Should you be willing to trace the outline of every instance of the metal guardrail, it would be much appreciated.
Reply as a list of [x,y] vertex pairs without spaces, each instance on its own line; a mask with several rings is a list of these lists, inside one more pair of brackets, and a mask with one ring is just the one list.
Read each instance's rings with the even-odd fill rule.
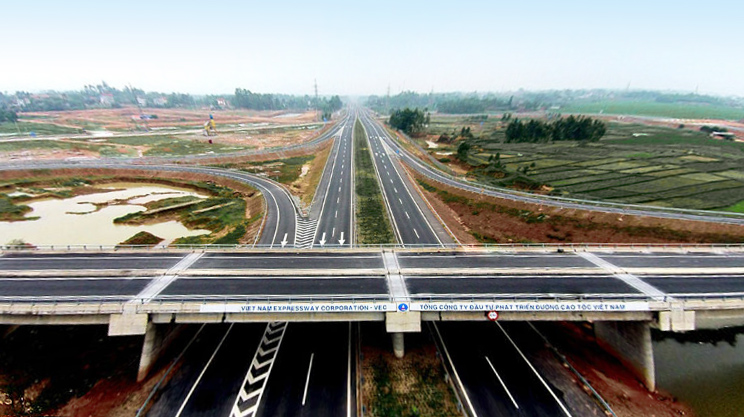
[[[441,182],[442,177],[456,184],[449,184],[468,191],[505,198],[511,197],[523,201],[546,204],[573,204],[583,206],[587,209],[598,208],[610,208],[618,212],[629,212],[633,210],[645,212],[696,216],[714,219],[730,219],[737,220],[737,223],[744,223],[744,213],[714,211],[652,206],[648,205],[614,203],[612,202],[543,195],[487,185],[468,181],[463,177],[452,175],[446,172],[438,171],[426,164],[402,146],[394,139],[388,137],[390,143],[396,151],[401,152],[411,164],[416,171],[435,181]],[[418,145],[408,138],[411,144]]]
[[[709,244],[687,243],[511,243],[458,244],[356,244],[352,246],[347,245],[329,244],[322,246],[316,246],[311,250],[343,253],[361,250],[394,250],[398,251],[463,250],[504,251],[535,250],[566,252],[600,250],[650,251],[656,249],[675,249],[691,251],[700,250],[744,251],[744,244],[738,243],[717,243]],[[276,245],[262,244],[174,244],[165,246],[133,245],[71,244],[73,245],[0,245],[0,251],[15,252],[96,252],[135,251],[165,252],[171,250],[182,251],[251,251],[294,252],[307,249],[292,246],[280,247]]]

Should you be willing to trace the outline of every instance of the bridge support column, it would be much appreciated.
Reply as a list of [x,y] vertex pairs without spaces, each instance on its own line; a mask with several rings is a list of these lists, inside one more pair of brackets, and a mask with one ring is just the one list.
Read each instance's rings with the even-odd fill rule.
[[390,334],[392,335],[393,350],[396,358],[403,358],[405,353],[404,334],[405,333],[398,332]]
[[394,353],[397,358],[402,358],[405,352],[404,339],[404,333],[421,331],[421,313],[417,311],[409,312],[386,312],[386,329],[388,333],[391,333]]
[[601,347],[616,357],[638,377],[650,391],[655,391],[655,369],[650,328],[650,322],[617,321],[613,322],[596,321],[594,325],[596,339]]
[[155,363],[160,357],[173,340],[180,332],[184,327],[184,325],[177,325],[165,324],[157,325],[153,322],[148,323],[144,338],[137,376],[137,382],[141,382],[145,379]]

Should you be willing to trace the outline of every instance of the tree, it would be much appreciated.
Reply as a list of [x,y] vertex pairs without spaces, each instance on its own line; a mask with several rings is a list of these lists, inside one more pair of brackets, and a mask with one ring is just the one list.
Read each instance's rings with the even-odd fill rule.
[[472,146],[466,141],[462,141],[458,147],[457,152],[457,158],[466,163],[468,154],[471,149]]
[[429,114],[417,108],[415,109],[406,108],[402,110],[394,110],[390,116],[389,123],[393,128],[401,130],[410,135],[414,135],[422,131],[429,119]]
[[3,122],[8,122],[15,123],[18,119],[17,113],[14,111],[10,110],[0,109],[0,123]]

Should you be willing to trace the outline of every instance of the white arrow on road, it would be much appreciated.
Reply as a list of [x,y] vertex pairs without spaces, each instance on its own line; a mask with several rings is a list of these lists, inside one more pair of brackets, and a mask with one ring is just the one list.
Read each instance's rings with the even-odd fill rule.
[[345,241],[344,236],[344,232],[341,232],[340,238],[339,240],[339,244],[342,245],[343,245]]
[[284,248],[287,243],[288,243],[287,238],[288,233],[285,233],[284,236],[283,240],[279,243],[281,243],[281,247]]
[[326,242],[325,238],[326,234],[325,231],[322,235],[322,237],[320,241],[319,242],[321,246],[325,246],[324,245]]

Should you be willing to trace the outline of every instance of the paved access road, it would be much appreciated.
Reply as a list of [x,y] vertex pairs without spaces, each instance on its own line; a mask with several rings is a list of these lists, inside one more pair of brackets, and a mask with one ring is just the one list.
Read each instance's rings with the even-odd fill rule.
[[339,131],[330,154],[316,192],[316,197],[310,212],[310,218],[318,221],[310,247],[334,247],[352,246],[354,242],[354,192],[353,142],[352,137],[356,116],[355,112],[350,112],[344,120],[338,124]]
[[400,273],[412,299],[434,299],[509,298],[527,296],[547,299],[627,296],[636,298],[685,297],[713,295],[732,296],[744,294],[744,254],[739,252],[721,253],[697,252],[690,253],[590,252],[570,253],[445,251],[439,252],[334,250],[330,251],[181,252],[172,251],[156,252],[7,252],[0,255],[0,300],[152,300],[177,299],[182,301],[232,299],[251,301],[306,298],[344,300],[360,299],[391,300],[389,258]]
[[201,327],[183,352],[179,367],[167,384],[160,388],[148,412],[147,416],[200,417],[289,416],[333,416],[344,417],[356,415],[355,379],[356,375],[355,339],[358,334],[350,323],[290,323],[276,324],[253,323],[249,324],[224,324]]

